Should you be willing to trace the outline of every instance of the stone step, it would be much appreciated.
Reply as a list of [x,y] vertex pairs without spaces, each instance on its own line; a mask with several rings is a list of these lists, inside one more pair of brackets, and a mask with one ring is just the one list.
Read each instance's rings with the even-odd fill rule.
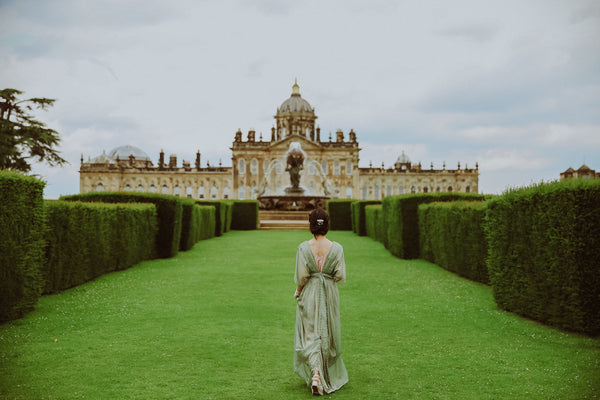
[[289,230],[306,231],[309,229],[309,225],[308,221],[288,220],[270,220],[266,221],[259,221],[259,230]]
[[262,221],[282,220],[297,221],[308,221],[308,216],[310,212],[300,211],[264,211],[262,209],[259,213],[259,220]]

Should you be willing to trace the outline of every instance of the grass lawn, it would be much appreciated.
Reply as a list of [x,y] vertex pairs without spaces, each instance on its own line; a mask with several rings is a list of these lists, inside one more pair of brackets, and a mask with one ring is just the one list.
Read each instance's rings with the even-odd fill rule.
[[[20,320],[0,326],[0,399],[302,399],[310,397],[309,391],[292,370],[293,336],[295,313],[293,273],[297,243],[310,238],[306,232],[235,231],[197,244],[194,248],[171,259],[148,261],[56,295],[41,298],[35,311]],[[351,380],[343,389],[326,398],[347,399],[583,399],[600,397],[600,340],[549,328],[498,310],[489,287],[463,279],[422,260],[400,260],[390,255],[378,242],[346,232],[331,232],[328,236],[344,245],[348,271],[348,282],[341,287],[343,357]]]

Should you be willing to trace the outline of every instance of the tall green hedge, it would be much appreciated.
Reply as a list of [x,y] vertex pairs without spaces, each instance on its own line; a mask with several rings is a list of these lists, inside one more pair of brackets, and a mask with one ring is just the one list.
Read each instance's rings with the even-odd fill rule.
[[224,204],[225,208],[225,223],[224,232],[228,232],[231,230],[231,226],[233,211],[233,201],[231,200],[225,200],[221,202]]
[[230,229],[230,221],[228,221],[228,213],[230,213],[231,201],[225,200],[196,200],[197,204],[204,206],[214,206],[215,208],[216,221],[215,226],[215,236],[221,236]]
[[367,235],[366,229],[365,216],[365,207],[369,205],[381,204],[381,200],[359,200],[357,201],[353,201],[351,206],[352,220],[352,228],[353,232],[360,236],[363,236]]
[[[184,251],[190,250],[197,242],[205,238],[215,236],[215,207],[211,205],[199,206],[195,200],[191,199],[182,199],[182,225],[180,242],[180,246],[179,250]],[[212,229],[210,233],[205,232]]]
[[180,244],[182,217],[182,199],[174,196],[157,194],[137,193],[121,193],[99,192],[92,192],[83,194],[63,196],[59,199],[67,201],[97,202],[114,203],[152,203],[156,206],[156,210],[158,218],[158,237],[156,242],[157,250],[157,256],[160,258],[170,258],[177,254],[179,250]]
[[487,241],[483,228],[483,223],[486,211],[486,202],[466,202],[458,201],[456,202],[439,202],[420,205],[418,209],[420,240],[420,253],[422,258],[469,279],[483,283],[489,284],[486,260],[487,256]]
[[383,242],[383,237],[385,233],[385,225],[383,222],[383,218],[382,208],[381,204],[373,204],[364,206],[365,219],[364,217],[365,223],[366,236],[371,237],[371,238],[380,242]]
[[391,253],[398,257],[405,259],[412,259],[419,258],[419,243],[418,206],[425,203],[463,200],[468,201],[475,201],[484,200],[485,196],[476,194],[466,193],[432,193],[430,194],[411,194],[395,196],[389,196],[383,199],[382,203],[383,209],[383,218],[387,227],[387,233],[384,238],[384,243]]
[[43,283],[41,272],[43,261],[44,233],[43,214],[43,191],[45,183],[35,178],[18,173],[0,170],[0,322],[19,318],[35,306],[42,291]]
[[500,307],[542,322],[572,330],[595,335],[600,333],[600,180],[569,179],[558,182],[534,185],[525,188],[509,190],[503,195],[489,201],[485,227],[489,243],[488,268],[495,298]]
[[330,230],[352,230],[352,219],[351,206],[354,200],[350,199],[329,199],[326,204],[326,210],[329,215],[330,219]]
[[47,231],[46,261],[44,269],[45,293],[54,293],[86,282],[108,272],[125,269],[152,257],[155,252],[155,243],[158,231],[156,207],[151,204],[124,204],[90,203],[59,201],[45,201],[45,207]]
[[233,200],[231,228],[233,230],[253,230],[258,228],[258,216],[259,208],[258,201],[254,200]]

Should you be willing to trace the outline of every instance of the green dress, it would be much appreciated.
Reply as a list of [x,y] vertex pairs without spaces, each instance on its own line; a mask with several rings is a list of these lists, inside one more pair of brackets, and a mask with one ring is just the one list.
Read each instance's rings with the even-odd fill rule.
[[307,241],[300,244],[297,252],[295,274],[295,284],[304,286],[297,301],[297,308],[295,330],[294,370],[310,387],[315,369],[320,370],[320,379],[325,393],[331,393],[341,388],[348,380],[348,375],[341,356],[341,337],[338,283],[344,283],[346,278],[343,248],[339,243],[333,242],[328,255],[319,260],[313,253]]

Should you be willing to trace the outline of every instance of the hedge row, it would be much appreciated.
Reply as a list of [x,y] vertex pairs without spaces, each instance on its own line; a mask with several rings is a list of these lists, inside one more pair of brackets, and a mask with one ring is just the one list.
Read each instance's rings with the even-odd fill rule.
[[203,206],[215,206],[215,229],[214,236],[221,236],[225,233],[229,231],[231,228],[233,202],[225,200],[224,201],[214,200],[197,200],[196,203]]
[[365,219],[366,236],[370,237],[373,239],[381,242],[383,239],[385,225],[382,220],[382,208],[381,204],[374,204],[372,205],[367,205],[364,207]]
[[185,198],[182,202],[182,226],[179,250],[184,251],[190,250],[198,241],[215,236],[216,215],[216,207],[207,205],[198,205],[195,200]]
[[329,215],[330,221],[330,230],[352,230],[352,203],[356,200],[348,199],[331,199],[326,202],[326,210]]
[[418,218],[420,237],[420,253],[422,258],[469,279],[489,285],[488,271],[486,263],[487,253],[487,241],[484,233],[483,226],[486,210],[486,202],[439,202],[420,205],[418,209]]
[[595,335],[600,333],[600,180],[569,179],[564,181],[538,185],[509,191],[503,195],[489,201],[485,227],[489,243],[488,268],[496,302],[504,309],[549,324]]
[[0,170],[0,318],[0,322],[18,318],[23,315],[35,305],[42,289],[43,281],[40,273],[43,262],[43,190],[45,183],[37,179],[23,175],[19,173]]
[[97,202],[110,203],[152,203],[156,206],[156,210],[158,219],[158,235],[156,243],[157,249],[157,257],[162,258],[167,258],[172,257],[178,253],[180,246],[182,215],[182,200],[168,195],[140,193],[121,193],[99,192],[93,192],[91,193],[63,196],[59,199],[67,201]]
[[395,256],[405,259],[412,259],[419,258],[419,242],[418,205],[433,202],[444,202],[460,200],[471,201],[475,201],[486,200],[483,195],[468,193],[432,193],[430,194],[411,194],[385,197],[382,202],[383,219],[387,227],[387,231],[383,238],[383,242],[387,249]]
[[44,293],[54,293],[86,282],[111,271],[126,269],[142,261],[153,257],[158,230],[155,205],[149,204],[117,204],[56,201],[45,201],[46,224],[48,228],[46,238],[46,261],[43,273],[45,282]]
[[233,200],[231,228],[233,230],[254,230],[258,228],[259,214],[259,206],[258,201],[254,200]]
[[365,207],[369,205],[381,204],[381,201],[377,200],[361,200],[357,201],[353,201],[351,205],[351,214],[352,228],[353,232],[360,236],[363,236],[367,235],[366,227],[365,214]]

